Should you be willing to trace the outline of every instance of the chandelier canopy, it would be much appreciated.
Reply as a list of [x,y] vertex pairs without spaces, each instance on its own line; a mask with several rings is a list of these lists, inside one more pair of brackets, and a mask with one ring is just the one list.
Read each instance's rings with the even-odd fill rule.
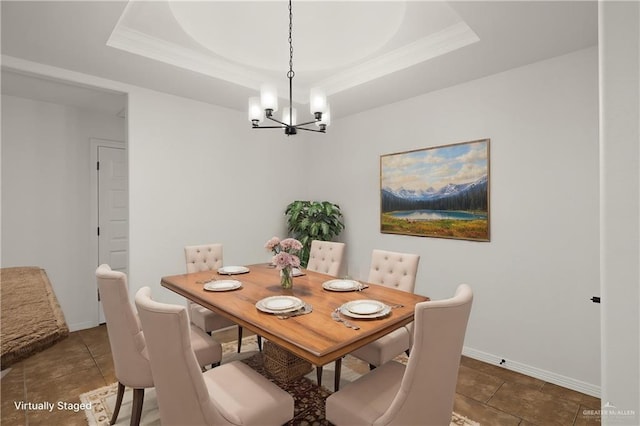
[[[288,136],[297,134],[297,130],[326,133],[326,129],[330,122],[330,110],[326,96],[319,88],[310,89],[310,111],[315,119],[297,124],[297,112],[292,103],[293,81],[295,74],[293,69],[292,10],[292,4],[289,0],[289,35],[288,39],[289,47],[289,70],[286,75],[289,80],[289,106],[283,111],[282,120],[275,119],[273,115],[278,109],[278,97],[276,87],[269,84],[263,84],[260,88],[260,98],[256,97],[249,98],[248,115],[254,129],[274,128],[283,129]],[[261,125],[265,118],[279,124],[267,127]],[[317,128],[306,127],[314,124]]]

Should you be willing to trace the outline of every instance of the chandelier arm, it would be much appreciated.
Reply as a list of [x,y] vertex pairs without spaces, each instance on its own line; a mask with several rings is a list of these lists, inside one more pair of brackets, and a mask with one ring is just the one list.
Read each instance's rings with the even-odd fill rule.
[[293,125],[292,127],[296,127],[303,126],[311,124],[315,124],[317,121],[318,120],[314,120],[310,121]]
[[326,131],[325,130],[313,129],[306,128],[302,127],[295,127],[299,130],[303,130],[313,132],[326,133]]
[[251,128],[256,129],[275,129],[273,128],[281,129],[284,127],[282,126],[261,126],[257,125],[259,126],[254,126]]
[[[276,122],[286,127],[290,127],[290,125],[272,117],[265,117],[272,121]],[[278,126],[273,126],[276,127]]]

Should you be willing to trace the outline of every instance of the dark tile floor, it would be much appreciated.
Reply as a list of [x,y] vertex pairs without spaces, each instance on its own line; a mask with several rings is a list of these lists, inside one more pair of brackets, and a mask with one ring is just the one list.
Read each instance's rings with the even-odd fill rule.
[[[80,394],[116,382],[105,325],[93,328],[71,333],[69,337],[48,349],[14,365],[1,381],[1,417],[0,422],[3,426],[22,425],[87,425],[83,410],[74,411],[78,408]],[[577,425],[600,424],[599,419],[582,413],[600,409],[600,399],[562,388],[546,382],[472,359],[463,356],[460,368],[454,410],[484,425],[518,425],[522,426]],[[54,410],[26,411],[15,406],[20,402],[46,402],[55,404]],[[222,342],[234,340],[235,329],[215,335]]]

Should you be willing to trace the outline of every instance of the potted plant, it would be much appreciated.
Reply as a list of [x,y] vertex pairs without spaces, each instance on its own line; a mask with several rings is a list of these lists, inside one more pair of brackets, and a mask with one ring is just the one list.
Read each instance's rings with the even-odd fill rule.
[[301,242],[303,247],[300,253],[301,266],[306,267],[309,259],[311,242],[314,240],[329,241],[340,234],[344,227],[342,220],[342,215],[339,205],[326,201],[302,201],[298,200],[291,203],[287,206],[285,213],[287,217],[288,231],[291,236]]

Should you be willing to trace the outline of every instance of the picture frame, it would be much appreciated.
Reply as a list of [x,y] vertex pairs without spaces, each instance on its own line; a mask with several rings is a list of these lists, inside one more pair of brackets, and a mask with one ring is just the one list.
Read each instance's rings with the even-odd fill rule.
[[382,155],[380,157],[380,229],[381,233],[490,242],[490,138]]

